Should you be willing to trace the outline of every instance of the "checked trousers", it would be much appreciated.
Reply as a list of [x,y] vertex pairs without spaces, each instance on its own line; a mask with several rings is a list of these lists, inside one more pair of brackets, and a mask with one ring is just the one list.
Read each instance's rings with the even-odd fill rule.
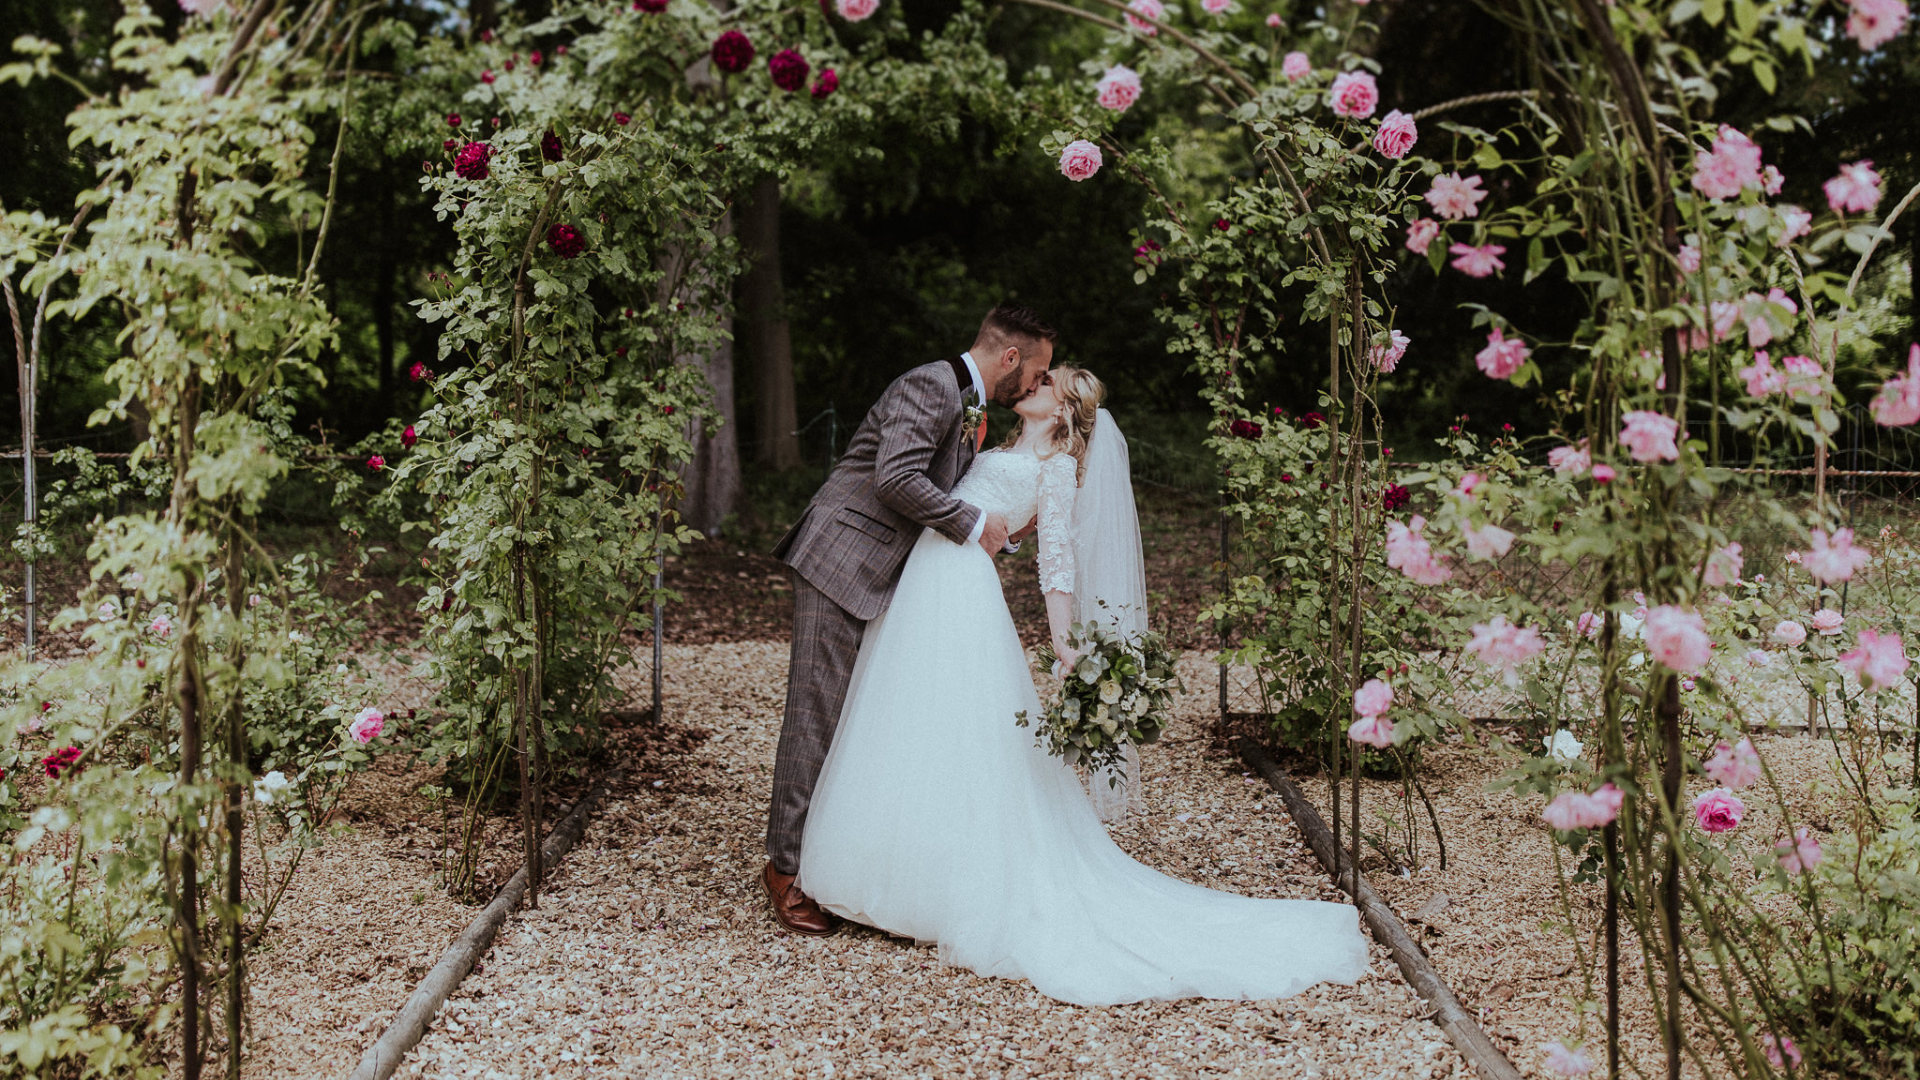
[[858,653],[865,623],[845,610],[796,573],[792,574],[795,611],[785,712],[777,750],[769,812],[767,852],[774,869],[786,875],[799,872],[801,845],[809,804],[834,734]]

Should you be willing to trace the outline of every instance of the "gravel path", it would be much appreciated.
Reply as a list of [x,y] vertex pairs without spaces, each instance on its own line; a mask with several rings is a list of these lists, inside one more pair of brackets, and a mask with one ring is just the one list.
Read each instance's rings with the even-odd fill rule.
[[[938,963],[933,950],[860,927],[817,940],[778,931],[757,888],[764,809],[785,680],[786,645],[765,642],[670,648],[668,717],[713,734],[671,778],[614,795],[551,883],[540,909],[520,912],[402,1068],[401,1075],[434,1077],[1063,1076],[1451,1077],[1471,1075],[1378,947],[1369,976],[1355,987],[1322,986],[1284,1001],[1163,1003],[1089,1009],[1052,1002],[1022,983],[986,979]],[[1195,689],[1162,744],[1148,752],[1148,811],[1115,834],[1133,856],[1180,878],[1251,895],[1336,898],[1277,801],[1230,757],[1208,752],[1205,732],[1211,669],[1191,653],[1186,682]]]

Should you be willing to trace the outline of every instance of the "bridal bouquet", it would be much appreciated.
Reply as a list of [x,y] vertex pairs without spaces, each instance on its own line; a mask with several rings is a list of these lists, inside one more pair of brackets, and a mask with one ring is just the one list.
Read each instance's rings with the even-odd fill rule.
[[[1126,744],[1143,745],[1156,741],[1170,719],[1173,692],[1181,687],[1175,671],[1176,658],[1160,633],[1126,634],[1102,622],[1073,623],[1067,640],[1071,648],[1083,651],[1070,670],[1063,672],[1059,699],[1047,708],[1036,724],[1036,737],[1054,755],[1095,770],[1120,764]],[[1051,648],[1043,645],[1038,652],[1043,663],[1058,665]],[[1024,709],[1016,715],[1016,723],[1024,728],[1032,722]]]

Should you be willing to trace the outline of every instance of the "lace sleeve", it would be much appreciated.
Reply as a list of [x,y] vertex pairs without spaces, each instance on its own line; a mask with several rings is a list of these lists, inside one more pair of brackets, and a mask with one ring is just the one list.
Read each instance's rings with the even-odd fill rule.
[[1061,453],[1043,462],[1039,484],[1037,530],[1039,581],[1042,592],[1073,593],[1075,575],[1072,529],[1072,511],[1077,488],[1077,461],[1071,454]]

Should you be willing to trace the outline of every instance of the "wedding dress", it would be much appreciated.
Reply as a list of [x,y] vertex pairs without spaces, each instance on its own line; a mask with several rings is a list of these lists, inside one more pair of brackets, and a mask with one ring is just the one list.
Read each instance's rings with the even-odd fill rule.
[[[911,552],[888,610],[867,626],[839,724],[813,796],[803,840],[799,884],[817,903],[844,918],[938,946],[941,961],[991,976],[1027,980],[1050,997],[1086,1006],[1184,998],[1255,999],[1289,996],[1321,981],[1356,982],[1366,969],[1367,953],[1352,906],[1315,901],[1254,899],[1186,884],[1136,863],[1110,839],[1074,770],[1036,745],[1033,730],[1015,725],[1017,711],[1039,716],[1040,702],[992,560],[977,544],[957,545],[929,528]],[[994,450],[980,456],[952,494],[988,512],[1000,512],[1014,531],[1036,518],[1041,589],[1074,590],[1075,460],[1064,452],[1044,461],[1024,450]],[[1094,439],[1120,436],[1105,413]]]

